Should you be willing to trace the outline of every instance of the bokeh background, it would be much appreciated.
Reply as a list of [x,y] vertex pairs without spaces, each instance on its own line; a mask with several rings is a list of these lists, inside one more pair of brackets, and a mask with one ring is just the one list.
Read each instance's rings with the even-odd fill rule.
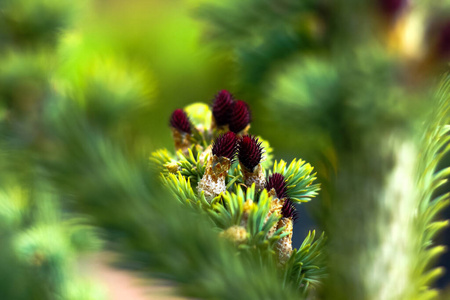
[[[130,0],[55,1],[0,0],[0,95],[2,103],[3,133],[15,151],[45,153],[50,157],[57,152],[48,136],[57,135],[48,130],[43,119],[50,120],[57,114],[59,105],[67,101],[83,112],[89,122],[125,148],[130,159],[137,161],[159,148],[174,149],[168,119],[173,110],[195,102],[211,103],[218,90],[227,89],[237,98],[248,102],[252,111],[251,133],[269,140],[277,159],[303,158],[317,169],[322,191],[316,199],[298,208],[300,216],[294,232],[294,246],[298,247],[308,231],[315,228],[345,240],[342,244],[356,243],[347,253],[349,257],[374,242],[359,236],[358,226],[371,218],[371,210],[377,211],[377,190],[386,183],[381,180],[396,158],[383,152],[400,153],[393,140],[410,140],[417,144],[422,133],[421,127],[434,105],[432,99],[440,80],[447,70],[450,56],[450,3],[443,1],[373,0],[306,1],[211,1],[189,0],[182,1]],[[444,289],[450,284],[450,275],[443,275],[432,286]],[[437,242],[450,246],[450,230],[440,231]],[[450,254],[444,253],[435,264],[450,269]],[[372,299],[360,291],[347,299]],[[63,215],[72,210],[58,208],[59,201],[49,200]],[[450,165],[449,155],[441,160],[439,169]],[[94,253],[103,248],[94,239],[92,247]],[[436,195],[449,190],[447,185],[440,188]],[[450,219],[449,209],[439,217]],[[408,183],[400,180],[396,184],[408,188]],[[335,246],[336,254],[346,247]],[[354,282],[345,282],[351,286],[359,286]],[[9,263],[6,258],[1,268]]]

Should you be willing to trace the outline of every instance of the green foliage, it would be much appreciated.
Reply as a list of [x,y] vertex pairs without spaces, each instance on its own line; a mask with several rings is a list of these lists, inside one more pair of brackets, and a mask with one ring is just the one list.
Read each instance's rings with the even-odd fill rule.
[[298,160],[294,159],[287,167],[287,163],[282,160],[275,162],[272,173],[279,173],[283,175],[286,179],[287,185],[287,191],[288,195],[292,201],[299,202],[306,202],[310,201],[310,198],[316,196],[319,189],[319,184],[312,184],[316,177],[315,178],[316,173],[312,174],[313,168],[309,163],[307,164],[302,159]]
[[[241,169],[239,162],[235,162],[228,172],[225,180],[226,191],[208,202],[205,197],[204,191],[197,191],[197,185],[204,175],[209,155],[213,137],[218,136],[219,132],[208,128],[210,122],[198,115],[203,112],[211,119],[211,113],[207,105],[195,104],[187,109],[188,114],[197,130],[194,134],[191,146],[184,155],[182,150],[178,150],[176,159],[165,149],[153,152],[150,159],[161,171],[161,177],[164,184],[182,204],[187,204],[186,209],[193,207],[195,211],[207,215],[218,231],[238,244],[237,250],[245,257],[253,259],[259,257],[261,267],[271,267],[277,269],[278,254],[275,250],[278,241],[289,235],[285,227],[277,228],[277,224],[280,218],[280,211],[274,213],[271,209],[272,199],[267,190],[257,191],[255,184],[251,186],[245,186]],[[289,195],[292,200],[298,202],[305,202],[317,194],[320,187],[312,182],[317,178],[312,173],[313,168],[302,160],[298,161],[294,160],[288,167],[284,161],[275,164],[273,172],[278,172],[285,176]],[[285,284],[291,284],[299,290],[301,284],[303,294],[307,294],[309,282],[314,283],[310,286],[315,288],[324,270],[325,260],[313,260],[309,261],[310,257],[321,257],[322,248],[313,246],[302,252],[311,251],[311,255],[298,256],[295,260],[290,260],[285,268],[289,268],[290,275],[284,278]],[[267,141],[260,139],[264,148],[263,168],[272,166],[272,149]],[[309,267],[314,262],[318,272],[308,272]],[[293,265],[305,264],[306,268],[298,268]],[[317,243],[321,245],[322,237]]]
[[0,3],[0,9],[2,13],[0,17],[0,35],[2,42],[16,43],[20,46],[28,46],[31,44],[38,44],[42,46],[49,44],[54,45],[61,30],[70,24],[73,20],[75,15],[78,11],[78,7],[82,1],[76,3],[66,0],[41,0],[37,1],[29,0],[2,0]]
[[235,162],[231,167],[228,173],[227,191],[228,190],[229,190],[236,187],[238,185],[243,184],[243,176],[241,171],[241,167],[239,163],[237,162]]
[[167,167],[168,165],[172,163],[176,163],[176,161],[171,155],[167,149],[159,149],[151,154],[150,158],[151,166],[152,166],[156,167],[159,171],[165,174],[169,171]]
[[0,130],[2,138],[0,153],[2,160],[0,167],[0,231],[2,238],[2,245],[0,249],[0,283],[1,297],[6,300],[45,299],[59,299],[84,300],[103,299],[105,295],[97,283],[82,280],[77,264],[82,254],[98,250],[101,245],[97,231],[89,225],[86,219],[69,212],[61,204],[61,198],[52,185],[42,177],[42,170],[33,158],[34,150],[45,145],[46,140],[43,130],[43,117],[46,105],[53,100],[54,90],[51,80],[56,63],[52,51],[56,43],[57,38],[76,12],[78,3],[74,4],[70,1],[60,1],[44,0],[35,1],[21,0],[17,1],[3,0],[0,4],[0,52],[2,56],[0,64]]
[[[183,3],[160,3],[148,10],[145,1],[102,7],[102,18],[82,19],[74,30],[66,31],[82,2],[51,0],[0,0],[0,112],[2,144],[0,198],[0,267],[0,288],[2,299],[101,299],[99,288],[80,279],[74,267],[80,253],[100,247],[94,223],[113,248],[123,254],[122,263],[147,275],[173,280],[181,294],[195,298],[218,299],[303,299],[310,289],[318,289],[314,296],[326,299],[434,299],[439,294],[431,287],[443,269],[431,267],[445,248],[436,244],[436,235],[449,224],[437,216],[449,205],[449,194],[435,195],[447,180],[450,168],[436,172],[437,165],[449,151],[449,79],[443,81],[438,103],[427,101],[418,74],[427,78],[427,65],[435,59],[432,55],[403,57],[400,38],[391,45],[392,32],[399,33],[378,12],[375,2],[347,1],[233,1],[221,3],[204,0],[198,11],[207,21],[208,35],[198,44],[199,25],[189,19]],[[233,81],[237,97],[248,100],[256,117],[252,130],[263,134],[287,157],[300,151],[317,169],[326,190],[319,204],[321,225],[329,232],[330,243],[310,233],[284,266],[278,266],[273,245],[287,234],[280,228],[269,238],[268,231],[279,219],[274,214],[266,220],[272,198],[244,185],[239,163],[234,164],[226,177],[226,192],[209,203],[196,188],[205,171],[206,156],[201,155],[220,132],[210,131],[211,111],[206,104],[196,103],[185,108],[193,124],[192,147],[187,155],[159,150],[149,158],[158,169],[168,193],[160,192],[160,183],[150,172],[141,152],[168,144],[170,136],[165,124],[170,111],[193,99],[204,99]],[[301,160],[290,163],[279,161],[272,167],[272,148],[262,139],[266,154],[262,169],[282,173],[287,179],[289,196],[296,202],[308,202],[318,191],[312,167]],[[424,1],[405,10],[425,18],[433,10],[444,11],[446,4]],[[217,235],[234,226],[245,226],[246,241],[236,245]],[[422,114],[434,107],[429,127],[418,144],[415,137],[422,132]],[[398,18],[405,27],[420,21],[402,16]],[[221,46],[211,51],[205,44],[212,37]],[[408,28],[416,34],[428,28]],[[159,26],[141,26],[151,20]],[[213,60],[197,54],[215,55]],[[424,65],[410,63],[423,60]]]
[[[434,299],[438,293],[432,289],[433,282],[443,270],[430,268],[444,248],[436,245],[436,234],[447,225],[447,221],[438,221],[439,214],[448,204],[448,195],[437,195],[438,188],[443,188],[450,171],[446,168],[436,173],[436,168],[448,152],[448,102],[448,83],[442,84],[440,104],[429,100],[430,89],[429,81],[445,68],[448,58],[438,57],[432,35],[444,34],[432,25],[438,16],[447,14],[448,2],[425,1],[412,5],[405,0],[406,9],[394,12],[395,18],[382,13],[381,1],[331,1],[294,3],[288,0],[272,6],[266,1],[250,1],[238,5],[232,1],[224,4],[210,3],[200,9],[200,14],[208,23],[208,32],[221,47],[227,46],[236,53],[237,67],[244,79],[238,81],[237,89],[246,95],[260,115],[270,115],[252,128],[262,131],[279,150],[294,156],[300,150],[316,166],[324,191],[316,209],[316,218],[327,231],[330,275],[319,297],[325,299]],[[299,177],[290,179],[289,195],[299,201],[306,201],[315,194],[313,186],[304,181],[295,182]],[[424,133],[424,117],[429,111],[433,125]],[[287,173],[289,166],[285,163],[281,169],[275,162],[273,172]]]
[[[273,251],[276,241],[288,234],[284,232],[284,228],[280,228],[275,231],[272,236],[269,237],[268,232],[278,221],[279,217],[273,214],[266,220],[270,207],[270,204],[272,200],[268,195],[266,189],[259,195],[258,204],[251,209],[249,214],[247,226],[249,234],[249,243],[248,247],[256,247],[261,249],[261,251]],[[254,193],[254,185],[249,190]]]
[[420,238],[419,242],[420,250],[418,254],[419,259],[416,263],[418,299],[426,299],[431,296],[435,298],[436,292],[429,288],[430,284],[442,275],[444,271],[442,268],[430,268],[431,264],[443,253],[446,251],[445,247],[439,245],[435,245],[434,241],[438,233],[450,225],[448,220],[443,221],[437,220],[440,212],[450,204],[450,192],[436,196],[436,190],[448,181],[450,174],[450,167],[437,171],[438,164],[442,159],[450,150],[450,79],[447,74],[440,84],[440,88],[436,95],[435,108],[430,115],[428,128],[424,132],[421,142],[422,150],[419,158],[418,175],[417,185],[420,189],[418,208],[417,225],[418,232],[420,232]]
[[209,129],[211,127],[212,113],[208,105],[203,103],[194,103],[185,107],[184,109],[188,115],[189,118],[191,122],[198,130],[202,132],[205,130]]
[[267,170],[271,168],[273,164],[273,150],[267,140],[265,140],[259,136],[258,135],[257,139],[261,142],[261,146],[262,146],[265,152],[264,153],[263,160],[261,164],[264,170]]
[[[17,185],[7,187],[3,185],[0,189],[0,201],[1,213],[0,231],[2,235],[2,249],[0,253],[4,267],[0,268],[0,272],[2,295],[3,299],[55,299],[59,297],[76,300],[89,299],[103,299],[103,292],[91,283],[79,281],[76,270],[76,260],[81,253],[99,249],[100,243],[98,238],[92,227],[86,225],[86,220],[69,216],[63,216],[55,195],[38,189],[31,191]],[[14,175],[15,171],[9,170],[9,175]],[[7,171],[3,167],[2,172]]]
[[[69,122],[57,123],[65,126],[52,126],[56,131],[62,151],[60,158],[49,165],[53,181],[60,187],[61,191],[75,195],[77,200],[73,204],[76,209],[92,216],[97,224],[103,228],[108,239],[118,242],[114,244],[124,256],[124,262],[128,262],[138,270],[146,274],[170,279],[177,283],[178,290],[184,295],[200,298],[240,299],[260,299],[262,295],[269,299],[293,299],[298,297],[289,287],[284,289],[275,269],[261,266],[256,258],[236,256],[234,247],[225,240],[218,237],[217,232],[211,228],[211,222],[204,213],[190,209],[174,198],[158,192],[158,183],[148,171],[145,163],[130,161],[120,148],[100,133],[93,130],[86,130],[88,123],[84,118],[84,125],[79,125],[83,117],[75,109],[62,112],[60,118]],[[173,187],[179,187],[172,173],[167,178],[176,182]],[[189,181],[179,174],[180,182],[184,179],[187,186]],[[86,133],[91,143],[86,144]],[[111,219],[111,215],[121,217]]]
[[180,173],[177,175],[173,174],[169,174],[166,176],[162,176],[163,183],[166,185],[173,194],[180,202],[185,203],[202,206],[208,208],[212,205],[206,201],[204,194],[197,195],[194,191],[190,183],[190,179],[185,177]]
[[246,94],[251,97],[252,92],[258,93],[261,89],[265,89],[264,83],[270,78],[272,73],[277,71],[286,64],[290,64],[289,59],[299,53],[306,53],[323,45],[326,40],[322,31],[323,23],[316,9],[322,5],[312,1],[305,1],[285,0],[280,3],[275,3],[267,0],[261,1],[252,0],[248,1],[229,1],[222,3],[207,1],[196,10],[199,16],[208,23],[208,33],[215,37],[214,42],[221,48],[230,48],[236,53],[235,58],[240,69],[238,87],[244,91],[251,91]]
[[46,66],[46,59],[48,58],[45,54],[31,53],[26,54],[9,52],[2,55],[0,66],[0,102],[2,106],[3,115],[8,110],[19,118],[25,115],[36,114],[35,109],[41,105],[45,98],[49,96],[50,92],[50,88],[47,79],[50,74],[48,66]]
[[291,278],[294,285],[304,293],[307,291],[310,285],[318,288],[321,284],[322,280],[327,276],[326,269],[322,267],[325,260],[324,250],[326,239],[323,233],[318,239],[315,239],[315,231],[309,233],[302,243],[299,249],[295,249],[290,259],[290,262],[287,263],[284,269],[285,278]]
[[253,185],[249,190],[244,192],[239,186],[236,190],[236,193],[227,192],[221,197],[221,201],[212,206],[212,208],[208,212],[210,217],[218,227],[224,230],[234,225],[241,225],[241,223],[244,211],[244,204],[247,199],[252,201],[256,201],[255,196],[255,191]]
[[[178,151],[177,154],[180,159],[178,163],[179,167],[179,172],[184,176],[190,179],[194,187],[201,179],[205,171],[206,165],[209,155],[207,154],[202,157],[202,152],[194,148],[189,150],[188,155],[184,155],[181,151]],[[196,153],[194,156],[194,152]]]
[[245,212],[249,215],[246,223],[245,223],[248,235],[247,243],[239,245],[240,249],[247,249],[257,248],[261,251],[268,251],[272,253],[275,242],[287,234],[282,233],[283,229],[278,229],[269,239],[268,234],[269,230],[276,224],[280,217],[273,215],[266,220],[270,207],[271,199],[268,195],[267,191],[263,191],[258,195],[254,184],[244,192],[238,185],[235,193],[227,192],[222,196],[221,200],[212,204],[212,209],[208,209],[208,214],[218,227],[225,230],[235,225],[239,226],[243,224],[242,220],[244,212],[244,207],[245,203],[253,203],[249,212]]
[[[229,40],[234,43],[246,41],[250,39],[253,42],[251,46],[257,46],[263,43],[264,34],[268,35],[277,29],[283,29],[287,31],[290,29],[285,23],[296,24],[296,19],[299,15],[310,7],[312,3],[308,1],[301,2],[290,0],[275,4],[269,1],[259,1],[251,0],[244,3],[236,1],[232,1],[225,3],[215,3],[204,1],[205,5],[201,6],[198,13],[209,22],[213,31],[222,41]],[[265,21],[271,20],[270,25]],[[235,25],[240,23],[240,27]],[[274,47],[277,43],[272,43]],[[269,46],[269,43],[263,45]]]

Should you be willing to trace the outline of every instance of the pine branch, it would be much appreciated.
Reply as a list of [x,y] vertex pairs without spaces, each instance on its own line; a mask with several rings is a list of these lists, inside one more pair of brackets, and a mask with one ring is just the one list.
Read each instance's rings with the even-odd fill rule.
[[[284,289],[276,274],[276,269],[262,268],[258,261],[243,259],[235,256],[234,248],[226,241],[218,237],[216,232],[210,228],[210,223],[197,213],[188,210],[173,199],[157,192],[156,181],[145,169],[145,164],[135,164],[127,160],[120,149],[84,123],[82,117],[71,109],[70,114],[64,114],[52,128],[58,128],[61,141],[62,156],[52,166],[52,178],[66,192],[75,196],[77,200],[74,204],[79,210],[95,217],[96,223],[105,229],[110,239],[122,242],[117,247],[126,254],[125,259],[147,275],[166,277],[177,283],[179,289],[184,295],[203,298],[236,299],[280,299],[298,298],[290,289]],[[109,217],[112,215],[120,216],[120,219]]]
[[[2,184],[0,188],[0,232],[2,236],[2,246],[0,252],[0,259],[3,267],[0,268],[1,287],[3,299],[20,300],[31,299],[56,299],[60,298],[78,300],[87,299],[104,299],[103,290],[92,282],[84,281],[76,269],[76,264],[80,254],[98,249],[100,244],[96,231],[90,226],[86,226],[86,220],[71,214],[63,214],[56,193],[47,191],[50,187],[46,183],[30,174],[30,160],[19,151],[7,153],[3,153],[3,158],[8,158],[10,162],[19,159],[23,161],[28,160],[27,164],[8,163],[1,165]],[[19,172],[26,172],[34,187],[29,184],[30,180],[20,179]],[[2,151],[14,149],[10,147],[2,147]]]
[[[181,130],[190,135],[197,127],[199,138],[191,139],[188,148],[184,146],[177,151],[178,160],[171,159],[167,151],[160,150],[152,154],[152,162],[164,166],[161,173],[162,182],[182,204],[187,204],[199,213],[208,215],[219,235],[234,243],[242,256],[252,259],[260,257],[260,267],[269,266],[281,272],[280,265],[291,270],[291,275],[283,278],[284,285],[290,285],[299,290],[301,284],[304,296],[309,291],[307,282],[317,283],[319,277],[305,269],[293,267],[303,258],[286,261],[285,257],[290,258],[292,250],[292,223],[295,216],[295,208],[291,207],[291,214],[284,216],[282,211],[283,203],[289,204],[290,200],[306,202],[309,198],[315,196],[319,188],[317,184],[312,184],[315,179],[311,166],[303,161],[293,161],[288,167],[284,161],[275,164],[274,171],[282,174],[283,181],[274,186],[275,193],[266,186],[263,164],[269,168],[272,164],[272,150],[267,142],[259,138],[251,137],[240,136],[236,139],[234,133],[230,132],[212,141],[211,138],[227,131],[227,127],[214,127],[208,131],[198,120],[204,120],[198,115],[199,111],[210,116],[209,109],[199,104],[194,104],[183,110],[176,110],[172,115],[171,122],[176,146],[181,135],[177,137],[176,130]],[[317,274],[324,274],[324,259],[317,263]],[[275,197],[282,186],[286,186],[286,195],[277,197],[289,197],[281,199]],[[314,255],[320,255],[322,248],[313,246]],[[225,116],[216,107],[215,113],[221,118]],[[188,118],[197,119],[193,124]],[[229,92],[222,91],[225,98]],[[225,160],[221,155],[228,155]],[[208,141],[212,144],[201,144]],[[239,158],[233,163],[234,157]],[[311,287],[318,287],[314,283]],[[224,107],[221,103],[218,107]],[[182,112],[188,112],[187,116]]]
[[[252,0],[244,2],[234,1],[226,3],[205,4],[199,8],[198,14],[212,25],[214,35],[223,40],[234,41],[251,37],[256,37],[258,33],[269,31],[274,27],[282,25],[288,20],[295,20],[295,16],[305,11],[312,6],[312,2],[308,1],[299,2],[290,0],[275,2],[267,0],[259,1]],[[266,20],[271,20],[269,25]]]
[[438,188],[447,181],[450,174],[450,166],[437,172],[437,166],[439,162],[450,150],[450,78],[447,74],[441,82],[440,87],[435,98],[435,104],[429,119],[429,125],[422,138],[421,143],[423,148],[419,160],[417,185],[420,189],[417,222],[417,227],[420,233],[420,246],[416,268],[417,274],[421,274],[417,277],[416,293],[425,300],[432,295],[435,299],[437,295],[428,287],[438,278],[443,274],[442,268],[431,268],[431,266],[436,260],[446,249],[442,246],[435,246],[434,239],[439,232],[449,225],[449,220],[441,221],[437,220],[439,213],[450,204],[450,193],[446,193],[442,195],[436,195]]
[[315,231],[309,233],[298,250],[294,250],[292,255],[284,270],[285,276],[292,278],[293,284],[305,294],[310,286],[317,288],[321,285],[322,280],[326,277],[327,273],[326,268],[323,267],[325,260],[324,250],[326,238],[323,233],[318,239],[315,239]]
[[317,178],[315,177],[316,173],[312,174],[313,168],[310,164],[305,164],[305,161],[301,160],[294,160],[288,165],[282,160],[279,162],[275,162],[272,174],[275,173],[279,173],[283,175],[286,179],[287,183],[287,192],[289,197],[292,201],[301,202],[306,202],[310,201],[310,198],[317,196],[317,191],[320,189],[319,184],[311,184]]

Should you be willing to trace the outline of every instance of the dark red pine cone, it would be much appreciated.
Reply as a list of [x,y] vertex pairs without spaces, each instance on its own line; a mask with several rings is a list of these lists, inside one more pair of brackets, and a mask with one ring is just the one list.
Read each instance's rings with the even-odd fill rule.
[[298,217],[298,214],[296,209],[291,200],[287,199],[284,203],[282,209],[281,208],[281,213],[283,218],[292,218],[294,222],[295,221],[296,221]]
[[172,114],[170,120],[170,125],[174,128],[181,132],[190,134],[191,132],[191,127],[189,119],[185,111],[181,109],[176,109]]
[[261,162],[263,153],[263,148],[261,144],[256,137],[246,135],[246,136],[242,137],[238,142],[238,158],[240,162],[248,171],[253,172],[256,166]]
[[234,103],[232,113],[230,119],[229,127],[230,131],[235,132],[233,133],[238,133],[246,128],[247,126],[251,121],[251,115],[250,110],[248,106],[244,101],[239,100]]
[[285,179],[283,175],[279,173],[273,173],[266,181],[266,186],[265,188],[269,191],[273,188],[274,188],[276,192],[279,199],[288,197],[287,196],[287,187]]
[[212,154],[217,156],[218,157],[225,157],[233,161],[235,157],[237,150],[237,140],[236,135],[232,132],[228,132],[218,137],[214,142],[212,149]]
[[232,111],[234,103],[233,96],[226,90],[221,90],[215,97],[212,108],[212,112],[217,126],[223,126],[229,124],[230,118]]

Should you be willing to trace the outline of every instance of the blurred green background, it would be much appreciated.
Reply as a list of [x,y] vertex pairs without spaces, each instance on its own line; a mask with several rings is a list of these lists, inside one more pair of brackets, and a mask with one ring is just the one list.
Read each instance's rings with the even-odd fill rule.
[[[319,197],[310,204],[301,207],[293,244],[297,247],[309,228],[319,228],[328,232],[339,219],[335,212],[341,206],[352,205],[354,212],[366,208],[359,199],[336,201],[345,197],[335,188],[344,181],[351,185],[360,181],[346,181],[347,177],[373,179],[372,183],[386,175],[384,167],[391,168],[394,159],[384,153],[391,135],[399,132],[418,143],[422,124],[433,107],[432,98],[441,75],[447,71],[450,48],[450,7],[448,1],[390,1],[386,0],[292,1],[232,1],[226,2],[191,0],[182,1],[118,0],[67,1],[0,0],[0,88],[2,136],[13,145],[13,151],[36,151],[47,158],[58,157],[58,150],[51,140],[55,133],[43,124],[58,118],[60,106],[70,104],[84,113],[88,123],[122,146],[130,159],[138,162],[156,149],[166,147],[172,150],[172,139],[168,123],[171,112],[194,102],[211,103],[218,90],[227,89],[237,98],[248,102],[252,111],[252,133],[269,141],[277,159],[301,158],[311,163],[317,170],[322,189]],[[448,254],[443,256],[439,264],[450,268]],[[450,244],[448,230],[440,235],[443,243]],[[449,276],[440,280],[437,286],[444,287],[448,284]],[[370,214],[366,211],[355,224],[363,223]],[[442,162],[442,167],[449,166],[449,155]],[[49,199],[49,206],[58,207],[55,200]],[[18,168],[7,164],[5,171]],[[368,210],[377,205],[369,201]],[[353,236],[351,230],[342,237]],[[342,221],[342,227],[353,224]],[[448,185],[441,190],[449,191]]]

